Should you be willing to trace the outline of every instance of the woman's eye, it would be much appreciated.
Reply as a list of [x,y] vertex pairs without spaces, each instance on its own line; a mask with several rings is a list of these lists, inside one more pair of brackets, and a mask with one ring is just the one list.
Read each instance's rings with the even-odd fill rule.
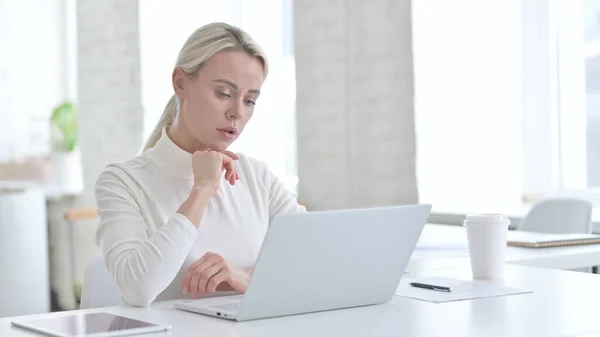
[[224,92],[219,92],[218,94],[219,98],[223,98],[222,99],[226,98],[230,98],[231,96],[228,94]]
[[245,104],[248,106],[252,106],[256,105],[256,102],[251,100],[245,100]]

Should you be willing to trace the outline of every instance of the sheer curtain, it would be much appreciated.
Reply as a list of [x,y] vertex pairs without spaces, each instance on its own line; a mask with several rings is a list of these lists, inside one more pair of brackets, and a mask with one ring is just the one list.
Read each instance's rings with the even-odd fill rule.
[[522,189],[522,165],[521,46],[521,2],[517,0],[485,2],[474,0],[445,1],[439,0],[430,3],[414,2],[413,21],[415,64],[415,81],[417,152],[419,191],[421,201],[433,204],[436,210],[496,210],[520,204]]
[[586,198],[600,204],[600,80],[600,25],[596,19],[600,13],[600,0],[546,0],[526,1],[510,0],[485,3],[475,0],[459,0],[455,1],[431,0],[426,4],[415,2],[413,10],[416,86],[416,104],[419,190],[421,201],[431,203],[440,211],[470,211],[482,212],[495,211],[522,212],[533,202],[548,196],[573,196]]
[[555,10],[551,13],[552,31],[556,44],[554,52],[556,61],[555,66],[552,70],[557,79],[556,92],[559,145],[556,155],[559,159],[559,182],[556,194],[585,198],[600,206],[600,24],[597,18],[600,13],[600,0],[580,0],[576,1],[558,0],[549,0]]
[[171,75],[178,52],[189,35],[197,28],[211,22],[220,21],[235,25],[245,30],[263,47],[269,59],[270,71],[261,91],[261,95],[252,118],[241,137],[233,144],[231,150],[244,153],[266,163],[269,167],[286,185],[289,189],[295,192],[297,180],[295,156],[295,72],[292,45],[293,34],[290,28],[292,17],[290,0],[253,1],[249,0],[222,0],[218,1],[198,0],[175,0],[169,1],[148,0],[140,2],[140,32],[143,98],[143,104],[145,112],[145,137],[147,137],[158,120],[166,103],[172,94]]

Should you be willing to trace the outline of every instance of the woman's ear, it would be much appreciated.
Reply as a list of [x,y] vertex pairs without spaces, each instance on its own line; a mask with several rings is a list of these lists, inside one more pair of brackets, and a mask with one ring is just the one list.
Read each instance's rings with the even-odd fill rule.
[[187,77],[186,76],[182,69],[178,67],[176,67],[173,72],[172,76],[172,80],[174,91],[176,96],[181,100],[184,98],[184,91],[185,93],[184,86]]

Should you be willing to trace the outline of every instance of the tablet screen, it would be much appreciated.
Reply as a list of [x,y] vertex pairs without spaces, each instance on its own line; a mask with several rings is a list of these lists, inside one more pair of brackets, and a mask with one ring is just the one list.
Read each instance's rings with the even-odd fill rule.
[[161,327],[155,324],[108,313],[82,313],[78,314],[60,317],[37,318],[13,322],[18,326],[52,334],[61,336],[79,336],[121,331],[133,330],[141,328]]

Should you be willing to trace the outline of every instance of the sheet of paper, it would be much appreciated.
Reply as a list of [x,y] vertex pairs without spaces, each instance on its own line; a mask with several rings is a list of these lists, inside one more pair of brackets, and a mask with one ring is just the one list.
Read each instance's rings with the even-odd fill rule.
[[[533,291],[483,283],[448,278],[436,277],[429,277],[425,278],[403,278],[396,292],[396,295],[414,299],[437,303],[501,296],[530,293]],[[452,291],[448,292],[438,291],[414,287],[409,284],[412,282],[416,282],[442,286],[450,287]]]

